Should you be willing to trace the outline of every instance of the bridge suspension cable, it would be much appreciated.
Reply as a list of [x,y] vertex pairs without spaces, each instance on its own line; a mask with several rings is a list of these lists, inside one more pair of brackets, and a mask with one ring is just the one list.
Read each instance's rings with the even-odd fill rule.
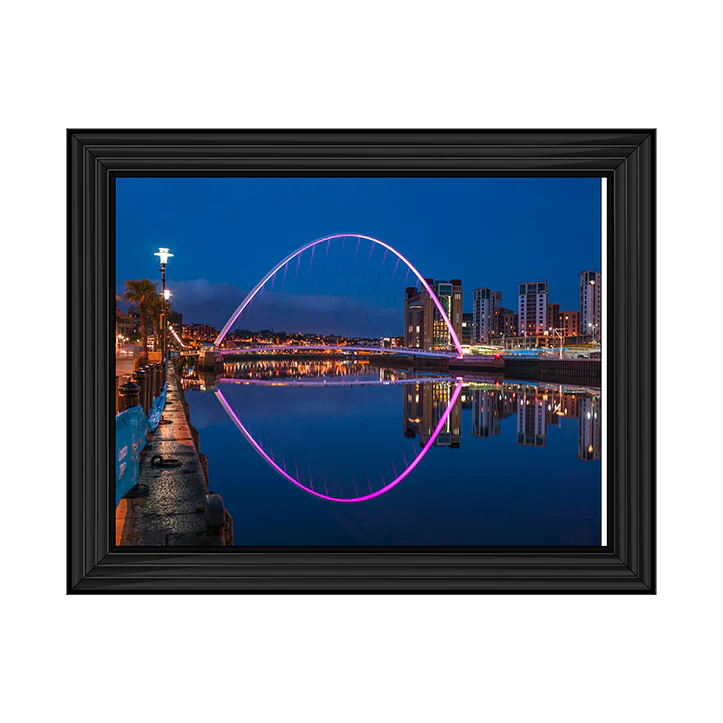
[[220,345],[226,335],[243,311],[263,287],[266,282],[276,274],[285,265],[308,249],[312,249],[312,254],[317,245],[324,242],[328,243],[333,240],[351,238],[364,239],[378,245],[391,252],[412,271],[432,300],[446,325],[459,357],[463,356],[461,343],[443,306],[426,280],[410,261],[390,245],[378,239],[369,236],[358,234],[335,234],[317,239],[302,246],[291,253],[274,266],[253,288],[247,295],[231,316],[218,335],[215,341],[216,346]]

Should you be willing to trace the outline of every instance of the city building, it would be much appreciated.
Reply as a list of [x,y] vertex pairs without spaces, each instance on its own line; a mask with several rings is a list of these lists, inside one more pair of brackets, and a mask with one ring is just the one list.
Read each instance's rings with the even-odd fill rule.
[[467,346],[471,344],[472,340],[473,318],[473,313],[464,312],[462,316],[462,335],[460,339],[462,345]]
[[580,312],[564,311],[558,313],[555,324],[555,328],[559,330],[565,337],[576,337],[580,335]]
[[501,308],[496,311],[498,312],[497,331],[500,337],[504,337],[506,338],[518,336],[518,314],[511,309]]
[[[437,349],[453,349],[454,345],[449,330],[432,298],[423,288],[419,290],[415,287],[408,287],[405,292],[404,317],[404,343],[406,347],[428,350]],[[460,280],[436,281],[426,279],[447,315],[458,338],[462,337],[462,285]]]
[[181,337],[183,332],[183,324],[182,313],[170,310],[169,315],[169,326],[172,327],[178,336]]
[[580,273],[580,333],[591,337],[600,342],[601,326],[601,274],[590,270]]
[[116,317],[117,334],[127,338],[136,333],[140,324],[140,320],[138,315],[131,313],[121,313],[117,308]]
[[523,336],[534,336],[541,335],[549,329],[548,316],[548,289],[547,282],[526,282],[519,284],[518,299],[518,335]]
[[547,318],[549,326],[558,328],[558,323],[560,311],[560,304],[547,303]]
[[502,306],[502,291],[494,291],[488,288],[480,288],[473,290],[473,308],[472,343],[481,344],[487,343],[490,339],[496,335],[496,308]]
[[382,348],[398,348],[404,346],[404,337],[382,337],[379,341],[379,346]]
[[419,290],[415,287],[407,287],[405,292],[404,315],[404,346],[408,348],[415,348],[424,349],[431,345],[432,334],[431,330],[432,316],[431,307],[434,303],[424,289]]
[[206,324],[191,324],[183,326],[183,338],[192,339],[197,341],[214,342],[219,332],[213,327]]

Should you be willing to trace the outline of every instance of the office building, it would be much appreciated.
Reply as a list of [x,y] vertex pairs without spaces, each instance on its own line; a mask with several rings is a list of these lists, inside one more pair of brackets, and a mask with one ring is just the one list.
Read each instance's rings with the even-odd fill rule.
[[193,339],[197,341],[214,342],[218,334],[217,329],[209,325],[202,324],[183,325],[183,338]]
[[[405,292],[404,319],[404,347],[428,350],[439,349],[454,349],[454,344],[446,324],[432,298],[424,288],[408,287]],[[444,310],[457,336],[461,341],[462,333],[462,285],[460,280],[436,281],[426,279]]]
[[481,344],[488,343],[490,339],[496,336],[496,308],[502,306],[502,291],[494,291],[488,288],[480,288],[473,291],[473,308],[472,343]]
[[547,319],[549,327],[559,328],[558,325],[560,310],[560,304],[547,303]]
[[576,337],[580,335],[580,312],[564,311],[558,313],[555,328],[559,330],[565,337]]
[[518,314],[511,309],[501,308],[496,310],[497,316],[497,332],[499,336],[507,338],[517,336],[518,334]]
[[463,313],[462,318],[462,335],[460,339],[462,345],[466,346],[470,345],[472,340],[473,318],[473,313]]
[[518,299],[518,335],[523,336],[539,336],[549,329],[548,316],[548,289],[547,282],[526,282],[519,284]]
[[597,341],[601,341],[601,275],[593,271],[585,271],[580,274],[580,333],[591,337]]

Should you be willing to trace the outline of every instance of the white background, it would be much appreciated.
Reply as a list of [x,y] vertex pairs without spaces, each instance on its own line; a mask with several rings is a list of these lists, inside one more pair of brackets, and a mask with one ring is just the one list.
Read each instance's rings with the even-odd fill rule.
[[[720,333],[721,199],[720,27],[711,2],[421,2],[96,2],[5,3],[2,13],[2,211],[3,413],[2,496],[4,708],[10,721],[205,721],[556,721],[711,720],[720,709],[720,643],[719,549],[721,511],[720,398],[714,342]],[[655,597],[192,597],[65,597],[65,127],[270,127],[659,128],[658,183],[658,446],[659,594]]]

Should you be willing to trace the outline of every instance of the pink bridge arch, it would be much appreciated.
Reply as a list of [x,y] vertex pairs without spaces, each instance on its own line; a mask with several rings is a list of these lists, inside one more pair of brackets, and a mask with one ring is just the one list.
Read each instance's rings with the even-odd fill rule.
[[215,395],[232,421],[257,453],[278,473],[298,487],[312,495],[332,502],[349,503],[361,502],[375,498],[389,491],[410,474],[431,448],[444,427],[459,397],[465,382],[462,377],[456,377],[456,384],[446,408],[427,442],[407,468],[392,481],[381,488],[369,494],[346,498],[330,496],[319,492],[307,486],[286,472],[261,446],[249,432],[237,416],[220,390],[215,390]]
[[239,316],[268,280],[294,258],[308,249],[320,243],[338,239],[349,238],[364,239],[381,246],[396,255],[415,275],[432,299],[447,327],[458,354],[462,357],[463,353],[460,341],[444,309],[436,295],[418,270],[404,256],[391,246],[380,240],[369,236],[358,234],[335,234],[317,239],[306,244],[294,251],[277,264],[254,286],[231,316],[220,332],[215,341],[216,346],[220,345],[224,338]]

